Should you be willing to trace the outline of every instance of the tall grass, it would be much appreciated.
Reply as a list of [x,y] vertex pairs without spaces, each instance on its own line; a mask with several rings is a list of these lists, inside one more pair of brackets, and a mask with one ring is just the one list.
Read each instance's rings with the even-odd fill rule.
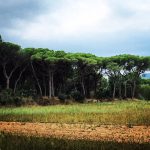
[[0,150],[149,150],[150,148],[150,143],[144,143],[140,144],[131,142],[127,143],[120,143],[112,141],[108,142],[98,141],[76,140],[60,139],[59,139],[48,137],[50,138],[38,137],[28,136],[20,135],[16,135],[5,133],[0,133]]
[[8,108],[4,107],[0,108],[0,121],[11,121],[30,122],[34,122],[65,123],[86,123],[107,124],[117,124],[122,125],[126,124],[141,125],[150,125],[150,102],[144,101],[116,101],[114,102],[107,102],[92,104],[82,104],[64,105],[46,106],[42,106],[10,107]]

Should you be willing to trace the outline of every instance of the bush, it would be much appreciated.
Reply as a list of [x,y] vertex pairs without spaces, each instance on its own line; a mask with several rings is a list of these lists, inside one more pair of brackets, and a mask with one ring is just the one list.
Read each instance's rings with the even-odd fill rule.
[[5,105],[12,104],[13,103],[12,94],[12,90],[2,90],[0,94],[0,103],[1,105]]
[[0,93],[0,105],[13,105],[20,106],[22,104],[22,100],[20,96],[16,95],[14,95],[13,91],[10,89],[4,89],[6,90],[2,90]]
[[150,85],[150,79],[141,79],[140,82],[142,85],[145,84],[146,84]]
[[140,96],[140,98],[147,100],[150,100],[150,85],[148,84],[144,84],[142,85],[141,85],[139,90]]
[[13,97],[13,104],[17,106],[21,106],[23,103],[22,98],[18,97],[14,96],[16,97]]
[[32,98],[36,97],[36,91],[33,89],[29,89],[31,88],[27,89],[24,89],[18,90],[18,93],[23,97],[34,97]]
[[98,99],[104,99],[112,96],[110,94],[110,89],[109,84],[107,79],[103,78],[99,81],[98,86],[95,94],[95,98]]
[[109,90],[105,88],[103,89],[102,90],[101,88],[97,90],[95,96],[97,99],[102,99],[107,98],[111,95],[110,94]]
[[83,101],[85,98],[83,94],[82,94],[78,91],[72,91],[71,94],[72,98],[77,101],[79,102],[83,102]]
[[62,93],[59,93],[58,97],[60,101],[60,102],[64,103],[67,97],[67,95]]

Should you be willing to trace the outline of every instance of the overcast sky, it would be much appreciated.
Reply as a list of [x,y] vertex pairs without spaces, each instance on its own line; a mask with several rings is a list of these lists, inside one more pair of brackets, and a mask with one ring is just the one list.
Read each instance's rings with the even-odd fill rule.
[[71,52],[84,52],[91,53],[95,54],[99,56],[108,56],[127,53],[129,54],[142,55],[150,55],[150,0],[4,0],[0,0],[0,33],[5,41],[15,42],[23,47],[40,47],[52,49],[57,50],[63,50]]

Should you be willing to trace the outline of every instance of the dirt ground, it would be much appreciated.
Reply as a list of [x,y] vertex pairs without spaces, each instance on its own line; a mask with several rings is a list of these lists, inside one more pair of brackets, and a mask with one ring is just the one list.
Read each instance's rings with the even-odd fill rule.
[[35,136],[52,137],[60,138],[77,139],[81,139],[105,141],[129,142],[133,142],[140,143],[149,142],[150,144],[150,126],[135,126],[131,127],[123,126],[102,125],[101,126],[97,125],[83,124],[67,124],[47,123],[30,123],[10,122],[0,122],[0,131],[9,132],[18,134],[31,135]]

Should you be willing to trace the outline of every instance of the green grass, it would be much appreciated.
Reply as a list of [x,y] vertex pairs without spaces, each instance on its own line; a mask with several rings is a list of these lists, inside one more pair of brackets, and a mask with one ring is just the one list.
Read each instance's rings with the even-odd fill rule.
[[31,122],[40,122],[61,123],[85,123],[106,124],[113,124],[122,125],[126,124],[141,125],[150,125],[150,102],[144,101],[133,101],[129,100],[131,101],[123,101],[107,102],[91,104],[80,104],[66,105],[44,106],[36,106],[14,107],[10,107],[8,108],[4,107],[0,108],[0,121],[10,121]]
[[50,138],[38,137],[28,136],[20,135],[16,135],[5,133],[0,133],[0,150],[149,150],[150,148],[150,143],[142,143],[142,144],[130,142],[128,143],[120,143],[112,141],[108,142],[100,141],[96,141],[78,140],[58,139],[49,137]]

